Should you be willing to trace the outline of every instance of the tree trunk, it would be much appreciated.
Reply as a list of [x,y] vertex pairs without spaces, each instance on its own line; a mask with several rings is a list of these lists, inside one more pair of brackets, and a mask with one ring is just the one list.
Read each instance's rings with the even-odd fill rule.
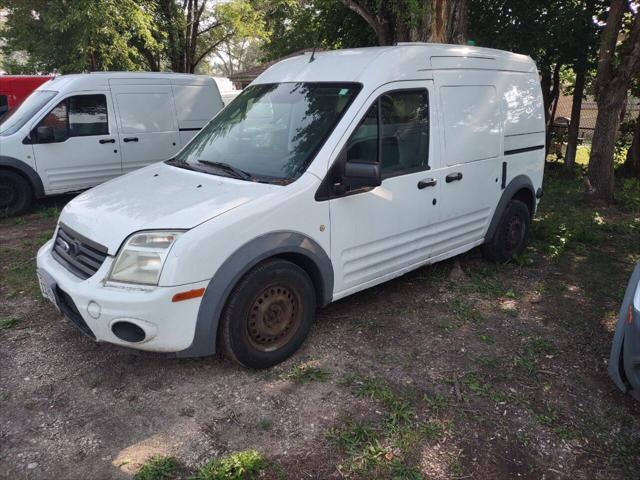
[[434,43],[445,43],[464,44],[466,41],[468,4],[468,0],[431,0],[432,24],[431,31],[427,41]]
[[606,24],[602,34],[598,62],[598,70],[595,84],[598,107],[598,111],[589,165],[588,176],[594,195],[610,203],[613,201],[614,183],[614,164],[615,142],[619,127],[621,115],[627,93],[633,79],[640,69],[640,14],[636,13],[628,32],[616,56],[616,46],[624,14],[627,7],[627,0],[612,0]]
[[[547,89],[543,91],[543,100],[545,112],[546,134],[546,146],[545,155],[548,154],[552,139],[553,139],[553,125],[560,89],[560,77],[559,73],[561,68],[561,63],[556,63],[553,72],[553,79],[549,78],[546,82],[542,81],[542,88]],[[548,90],[552,83],[551,91]]]
[[615,144],[620,124],[619,119],[628,86],[619,81],[611,84],[600,93],[598,100],[598,111],[591,151],[588,172],[588,176],[594,195],[610,204],[613,200],[614,182],[613,167]]
[[565,169],[569,172],[573,172],[577,150],[582,103],[585,85],[585,81],[587,65],[587,61],[586,57],[581,57],[575,65],[576,76],[572,101],[571,120],[568,128],[567,147],[565,159]]
[[640,116],[636,121],[632,143],[627,153],[626,159],[623,168],[625,175],[636,177],[640,180]]
[[406,1],[388,2],[375,2],[363,0],[341,0],[344,5],[362,17],[374,31],[379,45],[392,45],[398,42],[410,42],[423,41],[437,43],[449,43],[462,44],[466,41],[468,6],[469,0],[428,0],[421,2]]

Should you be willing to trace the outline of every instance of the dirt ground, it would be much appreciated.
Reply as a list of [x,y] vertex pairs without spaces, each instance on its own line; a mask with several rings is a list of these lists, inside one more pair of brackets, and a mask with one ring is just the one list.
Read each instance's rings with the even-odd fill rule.
[[0,220],[0,477],[8,479],[129,479],[152,455],[174,456],[182,467],[173,478],[189,475],[208,460],[255,448],[267,462],[256,478],[317,479],[331,478],[464,479],[531,478],[611,479],[638,478],[640,470],[640,404],[618,391],[605,373],[619,303],[634,265],[640,258],[640,213],[632,208],[594,206],[584,201],[576,184],[549,178],[529,249],[518,261],[498,267],[485,262],[476,250],[452,260],[422,269],[338,302],[318,312],[318,320],[302,349],[292,359],[266,372],[243,369],[222,358],[178,359],[93,343],[40,298],[34,274],[34,254],[51,234],[60,208],[69,198],[50,200],[22,218]]

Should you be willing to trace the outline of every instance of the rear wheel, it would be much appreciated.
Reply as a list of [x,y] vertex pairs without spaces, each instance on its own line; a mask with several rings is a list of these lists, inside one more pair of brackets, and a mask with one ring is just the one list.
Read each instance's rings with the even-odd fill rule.
[[315,315],[316,303],[315,292],[312,281],[304,270],[291,262],[279,259],[274,259],[262,263],[245,275],[232,292],[225,308],[221,321],[219,340],[223,351],[228,357],[242,365],[253,368],[267,368],[282,362],[298,350],[308,334]]
[[0,170],[0,217],[4,217],[20,215],[27,211],[31,203],[33,195],[32,189],[28,181],[24,179],[21,175],[9,170]]
[[483,255],[489,260],[500,263],[504,263],[510,260],[516,255],[521,254],[524,249],[529,232],[531,217],[530,211],[525,203],[519,200],[511,200],[504,211],[492,238],[483,245]]

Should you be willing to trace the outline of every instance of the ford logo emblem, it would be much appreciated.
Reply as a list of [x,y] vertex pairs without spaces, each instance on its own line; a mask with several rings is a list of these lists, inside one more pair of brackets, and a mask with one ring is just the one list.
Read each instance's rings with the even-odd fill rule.
[[65,241],[61,239],[59,239],[59,244],[63,251],[67,253],[69,253],[71,249],[71,246]]

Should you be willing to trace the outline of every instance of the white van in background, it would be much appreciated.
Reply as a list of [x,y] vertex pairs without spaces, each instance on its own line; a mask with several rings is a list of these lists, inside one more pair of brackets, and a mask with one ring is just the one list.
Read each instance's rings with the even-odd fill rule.
[[211,77],[170,73],[102,72],[98,73],[60,76],[40,86],[19,107],[5,116],[0,123],[0,215],[17,215],[27,210],[33,198],[87,189],[127,172],[174,156],[224,105],[216,84]]
[[216,83],[222,97],[224,105],[226,106],[242,92],[242,90],[235,89],[233,82],[229,78],[223,77],[214,77],[213,78]]
[[69,202],[61,213],[54,237],[39,250],[37,261],[41,290],[73,323],[94,340],[153,351],[174,352],[181,356],[208,355],[219,349],[244,366],[264,368],[285,360],[301,346],[315,317],[315,309],[425,265],[457,255],[481,245],[486,258],[503,263],[522,252],[542,192],[545,128],[541,89],[536,66],[530,57],[482,48],[429,44],[403,44],[395,46],[332,51],[288,58],[267,69],[172,159],[147,167],[86,192]]

